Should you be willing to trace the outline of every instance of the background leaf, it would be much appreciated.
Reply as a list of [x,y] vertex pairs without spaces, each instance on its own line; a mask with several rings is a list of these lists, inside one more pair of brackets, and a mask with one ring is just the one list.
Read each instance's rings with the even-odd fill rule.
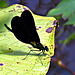
[[[7,75],[5,74],[11,75],[9,74],[14,75],[38,75],[42,74],[40,75],[45,75],[47,73],[49,65],[50,65],[50,57],[54,55],[54,40],[55,26],[53,24],[56,19],[53,17],[44,17],[32,14],[34,17],[35,22],[36,24],[36,28],[40,38],[41,42],[44,46],[48,46],[49,50],[50,51],[46,52],[45,51],[46,55],[41,54],[38,58],[37,54],[41,52],[39,50],[37,51],[33,51],[29,54],[25,60],[21,60],[26,57],[26,56],[29,52],[31,50],[36,50],[38,49],[34,48],[29,44],[27,44],[23,43],[16,39],[16,37],[9,31],[4,27],[4,24],[7,24],[10,28],[11,23],[11,19],[15,16],[20,16],[22,12],[22,11],[27,10],[31,10],[26,7],[21,5],[16,4],[14,5],[13,5],[7,8],[1,10],[0,13],[0,64],[5,64],[2,66],[0,66],[0,73],[3,75]],[[49,29],[47,28],[51,28],[50,30],[51,32],[49,33],[45,31]],[[43,62],[43,66],[42,64]]]
[[4,7],[8,6],[7,2],[4,0],[0,0],[0,8],[4,8]]
[[[68,19],[68,21],[64,25],[70,25],[73,24],[75,26],[75,0],[63,0],[58,4],[57,7],[49,11],[49,13],[47,14],[47,16],[56,16],[56,15],[61,15],[62,14],[62,18],[64,18],[64,19]],[[69,18],[69,19],[68,18]]]

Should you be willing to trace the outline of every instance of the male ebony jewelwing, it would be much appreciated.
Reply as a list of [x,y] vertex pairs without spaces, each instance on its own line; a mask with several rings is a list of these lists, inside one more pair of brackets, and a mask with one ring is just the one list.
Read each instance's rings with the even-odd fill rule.
[[[40,43],[40,39],[36,30],[34,19],[30,11],[28,10],[26,10],[22,12],[21,17],[17,16],[13,17],[12,21],[11,22],[11,28],[13,29],[11,29],[5,24],[4,24],[6,28],[14,34],[16,38],[22,42],[29,44],[30,44],[35,48],[39,49],[40,52],[41,50],[44,54],[45,51],[48,51],[48,47],[46,45],[45,47]],[[25,58],[24,57],[24,59],[25,59]]]

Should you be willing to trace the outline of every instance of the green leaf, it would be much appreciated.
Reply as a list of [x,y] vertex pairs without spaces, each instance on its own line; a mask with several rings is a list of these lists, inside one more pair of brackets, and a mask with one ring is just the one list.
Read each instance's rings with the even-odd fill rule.
[[5,1],[0,0],[0,8],[2,8],[8,6],[7,2]]
[[75,13],[74,15],[75,11],[75,0],[63,0],[56,6],[57,7],[49,11],[50,12],[46,15],[48,16],[52,16],[61,15],[62,13],[62,17],[65,19],[69,18],[69,20],[63,25],[69,25],[73,24],[75,27]]
[[50,15],[54,16],[52,15],[58,15],[62,14],[63,18],[67,18],[71,16],[70,15],[74,12],[75,12],[75,1],[73,0],[65,0],[61,1],[55,9],[49,10],[51,11],[47,14],[50,16]]
[[[20,16],[22,12],[26,9],[26,10],[30,10],[31,11],[30,9],[25,6],[20,5],[16,4],[14,5],[13,5],[7,8],[1,10],[0,13],[0,65],[3,64],[5,65],[1,66],[0,67],[0,73],[3,75],[45,75],[47,73],[50,63],[51,58],[54,54],[54,39],[55,29],[56,23],[54,26],[54,21],[57,20],[53,17],[45,17],[36,15],[32,13],[32,14],[34,18],[37,30],[38,33],[42,44],[44,45],[42,46],[47,46],[49,49],[48,53],[47,50],[43,56],[43,53],[42,53],[38,56],[37,54],[41,53],[40,52],[38,49],[34,48],[29,44],[23,43],[21,42],[17,39],[16,38],[13,33],[12,33],[5,28],[4,25],[5,24],[7,24],[10,28],[11,26],[11,19],[15,16]],[[50,33],[49,33],[45,31],[49,28],[51,28]],[[30,51],[31,50],[37,50],[39,51],[31,51],[31,52],[27,57],[27,55]],[[24,58],[26,57],[26,59],[25,60],[21,60]]]
[[73,14],[64,25],[64,26],[67,25],[72,25],[72,23],[74,27],[75,25],[75,14]]

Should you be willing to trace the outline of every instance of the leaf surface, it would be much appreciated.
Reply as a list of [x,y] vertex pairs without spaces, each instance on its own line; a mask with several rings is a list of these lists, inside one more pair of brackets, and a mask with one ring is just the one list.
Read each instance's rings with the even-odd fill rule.
[[[20,5],[16,4],[15,4],[11,6],[3,9],[0,12],[0,74],[3,75],[7,75],[5,74],[10,75],[45,75],[47,73],[50,63],[51,58],[54,54],[54,38],[56,23],[53,22],[57,20],[53,17],[45,17],[36,15],[32,13],[33,16],[35,21],[37,31],[39,35],[41,42],[44,45],[42,46],[47,46],[49,49],[48,53],[46,50],[45,54],[41,53],[38,57],[38,55],[40,52],[39,50],[35,48],[34,48],[29,44],[23,43],[21,42],[17,39],[16,38],[13,33],[7,30],[4,26],[4,24],[7,24],[10,28],[11,26],[11,19],[15,16],[20,16],[23,11],[25,10],[29,10],[31,11],[30,9],[25,6]],[[31,50],[37,50],[39,51],[32,51],[31,52],[29,51]],[[26,55],[30,52],[31,53],[28,56]],[[21,60],[24,58],[26,57],[26,59],[25,60]]]

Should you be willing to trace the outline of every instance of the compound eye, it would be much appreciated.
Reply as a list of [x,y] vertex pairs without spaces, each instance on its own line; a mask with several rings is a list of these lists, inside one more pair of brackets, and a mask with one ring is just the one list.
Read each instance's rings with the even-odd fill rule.
[[45,50],[48,51],[48,47],[46,46],[45,45]]

